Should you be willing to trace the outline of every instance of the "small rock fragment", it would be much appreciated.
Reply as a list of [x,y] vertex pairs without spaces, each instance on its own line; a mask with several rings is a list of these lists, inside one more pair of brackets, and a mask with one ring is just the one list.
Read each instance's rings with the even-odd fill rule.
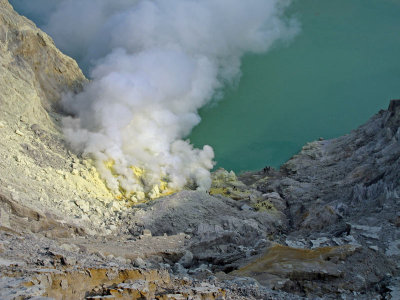
[[76,201],[75,200],[76,205],[80,208],[81,208],[84,213],[89,212],[90,208],[89,203],[81,199],[80,199]]
[[151,231],[148,229],[144,229],[142,235],[142,236],[147,237],[151,237],[152,235]]
[[254,210],[249,206],[250,205],[244,204],[245,205],[241,206],[241,210],[246,211]]
[[135,267],[144,268],[146,267],[146,263],[145,262],[142,258],[139,257],[137,258],[133,261],[133,264]]
[[60,285],[63,290],[67,289],[68,287],[68,281],[66,279],[62,279],[64,280],[61,280]]
[[77,245],[73,244],[63,244],[59,246],[61,247],[60,248],[66,251],[73,252],[79,252],[80,248]]
[[10,224],[9,215],[2,207],[0,210],[0,226],[9,228],[11,227]]
[[16,130],[15,133],[20,136],[24,136],[24,135],[20,130]]
[[188,251],[185,251],[185,253],[179,261],[180,264],[186,268],[189,268],[192,264],[193,259],[193,255],[192,252]]
[[379,250],[378,246],[374,245],[370,245],[372,246],[369,246],[369,248],[375,251],[379,251]]

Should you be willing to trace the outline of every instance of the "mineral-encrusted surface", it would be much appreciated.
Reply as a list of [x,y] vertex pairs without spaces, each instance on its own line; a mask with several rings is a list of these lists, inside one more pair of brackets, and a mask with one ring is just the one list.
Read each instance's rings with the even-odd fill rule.
[[187,190],[165,197],[136,205],[114,197],[107,189],[90,160],[70,151],[62,136],[60,121],[64,115],[59,103],[62,92],[79,92],[87,82],[75,61],[61,53],[50,38],[27,19],[18,15],[6,0],[0,0],[0,299],[137,299],[299,299],[304,297],[330,299],[399,299],[400,223],[400,101],[391,101],[388,110],[380,112],[359,128],[340,138],[313,142],[303,147],[302,151],[277,170],[267,167],[258,172],[247,172],[238,176],[222,169],[214,172],[211,193]]

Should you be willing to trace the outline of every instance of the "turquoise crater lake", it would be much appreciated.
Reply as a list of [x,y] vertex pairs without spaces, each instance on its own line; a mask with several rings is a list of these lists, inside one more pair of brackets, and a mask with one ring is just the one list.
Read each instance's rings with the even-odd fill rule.
[[227,89],[222,100],[201,110],[202,121],[193,131],[189,138],[198,147],[208,144],[213,147],[216,155],[217,166],[236,171],[260,169],[267,165],[278,167],[301,149],[304,144],[319,138],[332,138],[345,134],[365,122],[380,109],[387,107],[390,99],[400,97],[400,0],[297,0],[287,14],[296,17],[301,22],[302,32],[287,46],[278,46],[266,54],[246,56],[243,61],[242,77],[238,85]]
[[[247,55],[243,60],[241,80],[237,86],[224,89],[224,97],[201,110],[202,121],[188,137],[197,148],[207,144],[213,147],[216,155],[217,167],[223,167],[229,170],[239,171],[260,169],[268,165],[278,167],[301,149],[304,144],[322,137],[327,139],[345,134],[365,122],[380,109],[386,108],[390,99],[400,98],[400,0],[295,0],[287,13],[288,16],[296,17],[302,28],[298,36],[287,45],[278,45],[266,54],[260,55]],[[10,0],[17,10],[35,21],[39,26],[46,23],[45,16],[54,9],[59,1],[36,0],[35,4],[21,0]]]

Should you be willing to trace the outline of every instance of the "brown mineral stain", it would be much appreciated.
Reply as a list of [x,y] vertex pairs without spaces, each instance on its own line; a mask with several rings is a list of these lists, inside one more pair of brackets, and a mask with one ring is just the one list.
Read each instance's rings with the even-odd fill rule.
[[341,277],[341,271],[339,267],[335,262],[341,260],[354,253],[356,246],[348,245],[333,247],[325,247],[314,249],[300,249],[276,244],[267,250],[265,254],[251,262],[245,266],[233,272],[232,275],[245,276],[252,277],[262,282],[267,284],[271,277],[288,278],[306,279],[326,277]]

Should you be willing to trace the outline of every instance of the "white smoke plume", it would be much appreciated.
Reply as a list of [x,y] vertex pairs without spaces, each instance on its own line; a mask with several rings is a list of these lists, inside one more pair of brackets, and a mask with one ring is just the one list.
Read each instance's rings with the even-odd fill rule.
[[196,149],[187,141],[183,140],[200,121],[197,111],[211,100],[222,87],[240,77],[240,60],[245,52],[259,53],[267,51],[276,41],[290,39],[299,30],[296,22],[284,19],[283,13],[290,1],[273,0],[59,0],[56,9],[52,11],[45,29],[52,36],[59,47],[77,59],[86,67],[91,66],[90,76],[92,80],[79,95],[66,95],[63,101],[64,107],[76,117],[64,119],[64,129],[67,138],[75,149],[93,156],[102,175],[111,189],[137,198],[154,197],[164,190],[177,190],[190,183],[205,191],[211,186],[210,171],[213,166],[213,149],[207,145],[202,149]]

